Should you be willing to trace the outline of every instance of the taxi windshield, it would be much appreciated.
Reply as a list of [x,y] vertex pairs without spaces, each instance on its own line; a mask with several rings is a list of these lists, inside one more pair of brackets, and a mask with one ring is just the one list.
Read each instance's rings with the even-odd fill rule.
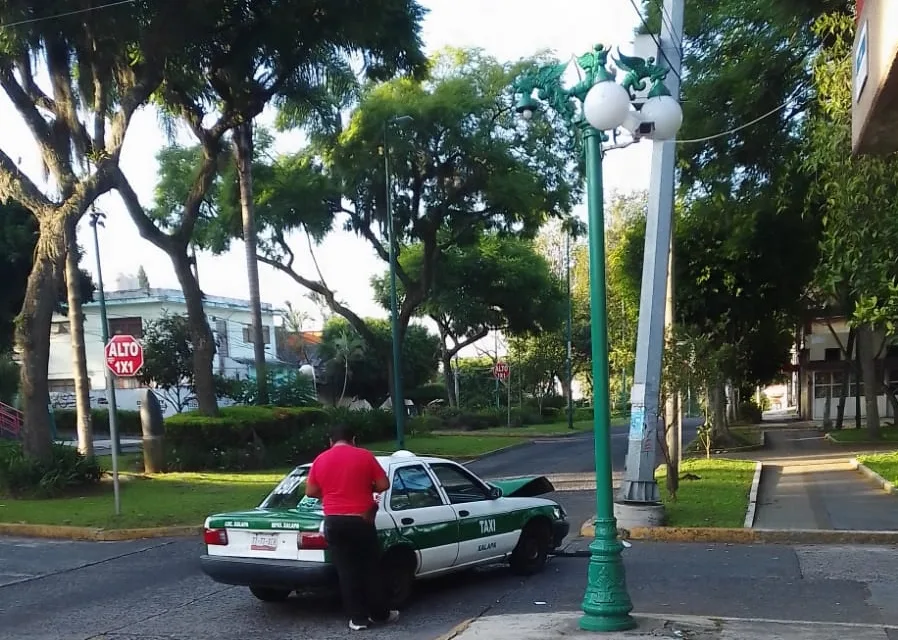
[[310,467],[305,465],[296,468],[285,477],[266,498],[259,507],[263,509],[308,509],[312,510],[320,508],[320,501],[316,499],[305,497],[306,483]]

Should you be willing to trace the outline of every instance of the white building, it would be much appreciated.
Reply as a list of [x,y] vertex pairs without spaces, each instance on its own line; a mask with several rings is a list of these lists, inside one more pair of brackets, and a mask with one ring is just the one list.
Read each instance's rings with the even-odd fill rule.
[[[251,334],[251,315],[248,301],[216,296],[205,296],[204,308],[217,344],[214,372],[219,375],[243,378],[254,375],[254,355]],[[106,293],[106,307],[111,335],[124,334],[141,339],[146,322],[158,319],[166,313],[188,315],[183,293],[178,289],[130,288]],[[69,322],[66,316],[55,314],[51,329],[48,377],[51,402],[56,408],[75,408],[74,379]],[[106,406],[104,349],[101,330],[99,303],[95,301],[83,305],[87,368],[90,381],[92,407]],[[262,304],[263,337],[267,361],[271,364],[280,363],[275,342],[275,321],[281,314],[269,304]],[[116,399],[118,408],[134,410],[139,407],[138,399],[143,388],[135,378],[116,378]],[[177,410],[173,404],[160,397],[166,416]]]

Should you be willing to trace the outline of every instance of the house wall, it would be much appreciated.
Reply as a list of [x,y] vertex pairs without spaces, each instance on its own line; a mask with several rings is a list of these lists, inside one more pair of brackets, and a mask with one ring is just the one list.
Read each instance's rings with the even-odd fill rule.
[[[246,377],[254,374],[254,367],[251,363],[254,357],[253,344],[244,340],[247,336],[245,330],[252,323],[249,308],[240,308],[233,304],[216,303],[213,296],[206,303],[206,313],[218,346],[214,362],[214,373],[230,377]],[[62,407],[74,403],[73,372],[71,344],[67,316],[55,315],[51,331],[48,373],[52,401]],[[140,318],[141,331],[145,322],[160,319],[165,313],[186,315],[186,304],[173,295],[156,295],[122,299],[115,298],[123,292],[111,292],[107,301],[107,315],[114,333],[117,325],[127,324],[126,318]],[[100,317],[98,303],[84,305],[85,348],[92,406],[105,406],[105,366]],[[125,410],[139,408],[138,398],[142,389],[135,379],[119,378],[117,382],[117,405]],[[262,311],[263,327],[268,327],[269,342],[265,346],[266,360],[277,362],[277,349],[275,343],[275,314],[270,308]],[[172,413],[175,407],[169,406],[165,413]],[[163,404],[172,405],[161,398]],[[134,333],[125,326],[126,331]]]

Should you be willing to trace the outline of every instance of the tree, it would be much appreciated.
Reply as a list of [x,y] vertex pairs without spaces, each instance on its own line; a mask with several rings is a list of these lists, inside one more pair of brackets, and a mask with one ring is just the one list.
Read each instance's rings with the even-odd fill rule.
[[[431,61],[431,76],[426,82],[407,78],[365,87],[345,129],[341,117],[325,118],[331,128],[318,132],[308,150],[272,164],[273,187],[289,190],[295,197],[274,199],[266,213],[257,205],[257,219],[262,229],[259,260],[289,275],[299,284],[323,298],[334,312],[347,319],[368,344],[379,345],[367,323],[339,300],[321,277],[309,278],[294,270],[293,251],[286,238],[292,231],[307,230],[317,239],[335,223],[362,236],[384,262],[389,258],[384,240],[387,216],[382,149],[386,122],[395,117],[412,114],[414,121],[391,133],[389,152],[393,162],[392,185],[398,249],[401,254],[406,246],[421,245],[421,270],[417,279],[400,267],[397,275],[405,290],[399,316],[400,339],[432,289],[441,255],[457,247],[473,244],[483,232],[494,231],[532,237],[546,218],[567,215],[580,187],[572,163],[571,136],[561,123],[539,117],[528,128],[519,124],[512,108],[511,80],[536,61],[505,66],[477,51],[446,51]],[[274,194],[277,188],[264,189],[261,174],[256,182],[259,190]]]
[[879,416],[877,401],[883,385],[875,365],[878,348],[874,335],[880,330],[892,335],[898,326],[898,226],[895,222],[898,215],[898,155],[853,157],[850,152],[852,105],[852,49],[855,27],[852,16],[835,12],[820,17],[814,24],[814,34],[826,43],[812,66],[818,101],[807,126],[807,140],[803,168],[817,177],[808,199],[808,207],[822,204],[823,214],[820,259],[815,281],[824,297],[847,311],[856,330],[856,341],[863,376],[867,427],[873,437],[878,436]]
[[536,400],[541,413],[543,409],[543,403],[546,397],[555,394],[557,381],[563,379],[566,356],[565,344],[558,332],[544,333],[529,338],[513,338],[509,340],[509,351],[512,374],[519,376],[522,388]]
[[208,208],[214,181],[226,162],[225,135],[239,127],[245,127],[274,98],[288,95],[301,102],[318,94],[327,79],[324,69],[351,53],[360,53],[366,61],[365,71],[371,77],[380,78],[420,67],[423,61],[418,34],[423,10],[414,0],[379,0],[362,4],[348,0],[320,3],[289,3],[268,0],[251,3],[229,3],[225,27],[216,27],[204,55],[167,80],[159,95],[169,112],[188,126],[200,145],[194,149],[175,148],[164,151],[173,162],[162,162],[155,207],[146,212],[126,178],[118,172],[115,185],[142,235],[169,255],[184,293],[194,345],[196,394],[200,412],[214,416],[218,411],[212,367],[215,349],[212,334],[203,309],[202,294],[187,251]]
[[[149,3],[134,3],[101,12],[88,0],[49,0],[41,4],[41,16],[52,15],[54,20],[34,19],[34,3],[23,0],[0,1],[0,15],[7,26],[0,37],[0,85],[27,127],[53,187],[45,192],[4,152],[0,151],[0,202],[15,201],[35,216],[39,235],[15,336],[22,355],[20,392],[25,416],[22,434],[24,451],[28,456],[47,460],[52,452],[49,418],[46,409],[50,324],[67,251],[66,229],[76,223],[96,198],[112,189],[121,151],[132,115],[158,88],[167,65],[180,68],[195,50],[194,16],[209,17],[205,6],[196,11],[171,0]],[[41,82],[36,71],[45,69],[50,82]]]
[[[348,382],[345,393],[350,396],[363,398],[376,407],[390,394],[389,374],[380,353],[389,353],[391,346],[391,334],[389,321],[370,318],[365,319],[366,325],[377,342],[373,344],[360,335],[344,318],[335,317],[325,325],[319,352],[323,358],[339,363],[334,369],[336,375],[331,375],[329,382],[332,388],[341,388],[344,382],[344,356],[354,352],[358,355],[348,355],[349,367]],[[409,389],[415,388],[431,381],[436,373],[439,354],[439,338],[420,325],[414,324],[409,326],[401,351],[402,373]],[[363,352],[359,353],[354,349],[359,343],[364,344]]]
[[[464,348],[487,336],[490,330],[501,330],[508,335],[521,336],[543,332],[556,332],[562,323],[565,311],[565,296],[559,281],[550,270],[548,262],[536,250],[533,242],[511,236],[486,234],[469,246],[456,246],[443,251],[439,259],[430,292],[417,310],[416,315],[431,318],[437,325],[441,339],[441,360],[450,406],[457,406],[452,377],[452,358]],[[423,259],[423,245],[407,246],[402,255],[402,268],[412,280],[420,279]],[[389,310],[389,274],[371,279],[377,301]],[[398,292],[404,297],[403,283],[397,283]]]
[[145,290],[150,290],[150,284],[145,270],[143,266],[144,265],[140,265],[137,273],[138,287]]
[[286,312],[284,317],[285,325],[288,331],[295,333],[302,332],[305,325],[311,318],[309,313],[303,310],[296,308],[289,300],[285,302]]
[[194,398],[194,375],[193,362],[194,348],[188,319],[181,315],[164,313],[159,319],[145,322],[143,339],[144,355],[144,365],[138,375],[138,379],[141,383],[150,387],[176,408],[176,412],[181,413]]
[[364,343],[358,336],[352,332],[350,327],[346,326],[341,330],[339,335],[333,340],[332,346],[336,356],[332,362],[342,368],[343,383],[340,395],[335,403],[339,406],[345,396],[350,374],[350,368],[352,363],[364,354]]

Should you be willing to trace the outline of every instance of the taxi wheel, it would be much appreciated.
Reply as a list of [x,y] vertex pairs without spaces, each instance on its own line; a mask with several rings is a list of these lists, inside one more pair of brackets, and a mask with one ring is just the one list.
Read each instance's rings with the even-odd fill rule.
[[416,559],[413,554],[394,551],[384,556],[382,563],[382,573],[386,588],[388,604],[391,609],[398,609],[405,605],[412,595],[415,576]]
[[261,601],[268,602],[281,602],[286,600],[292,591],[286,590],[252,586],[248,588],[252,594]]
[[545,566],[548,559],[551,535],[549,527],[538,521],[527,525],[522,532],[517,545],[511,555],[509,562],[512,571],[517,574],[527,576],[540,572]]

